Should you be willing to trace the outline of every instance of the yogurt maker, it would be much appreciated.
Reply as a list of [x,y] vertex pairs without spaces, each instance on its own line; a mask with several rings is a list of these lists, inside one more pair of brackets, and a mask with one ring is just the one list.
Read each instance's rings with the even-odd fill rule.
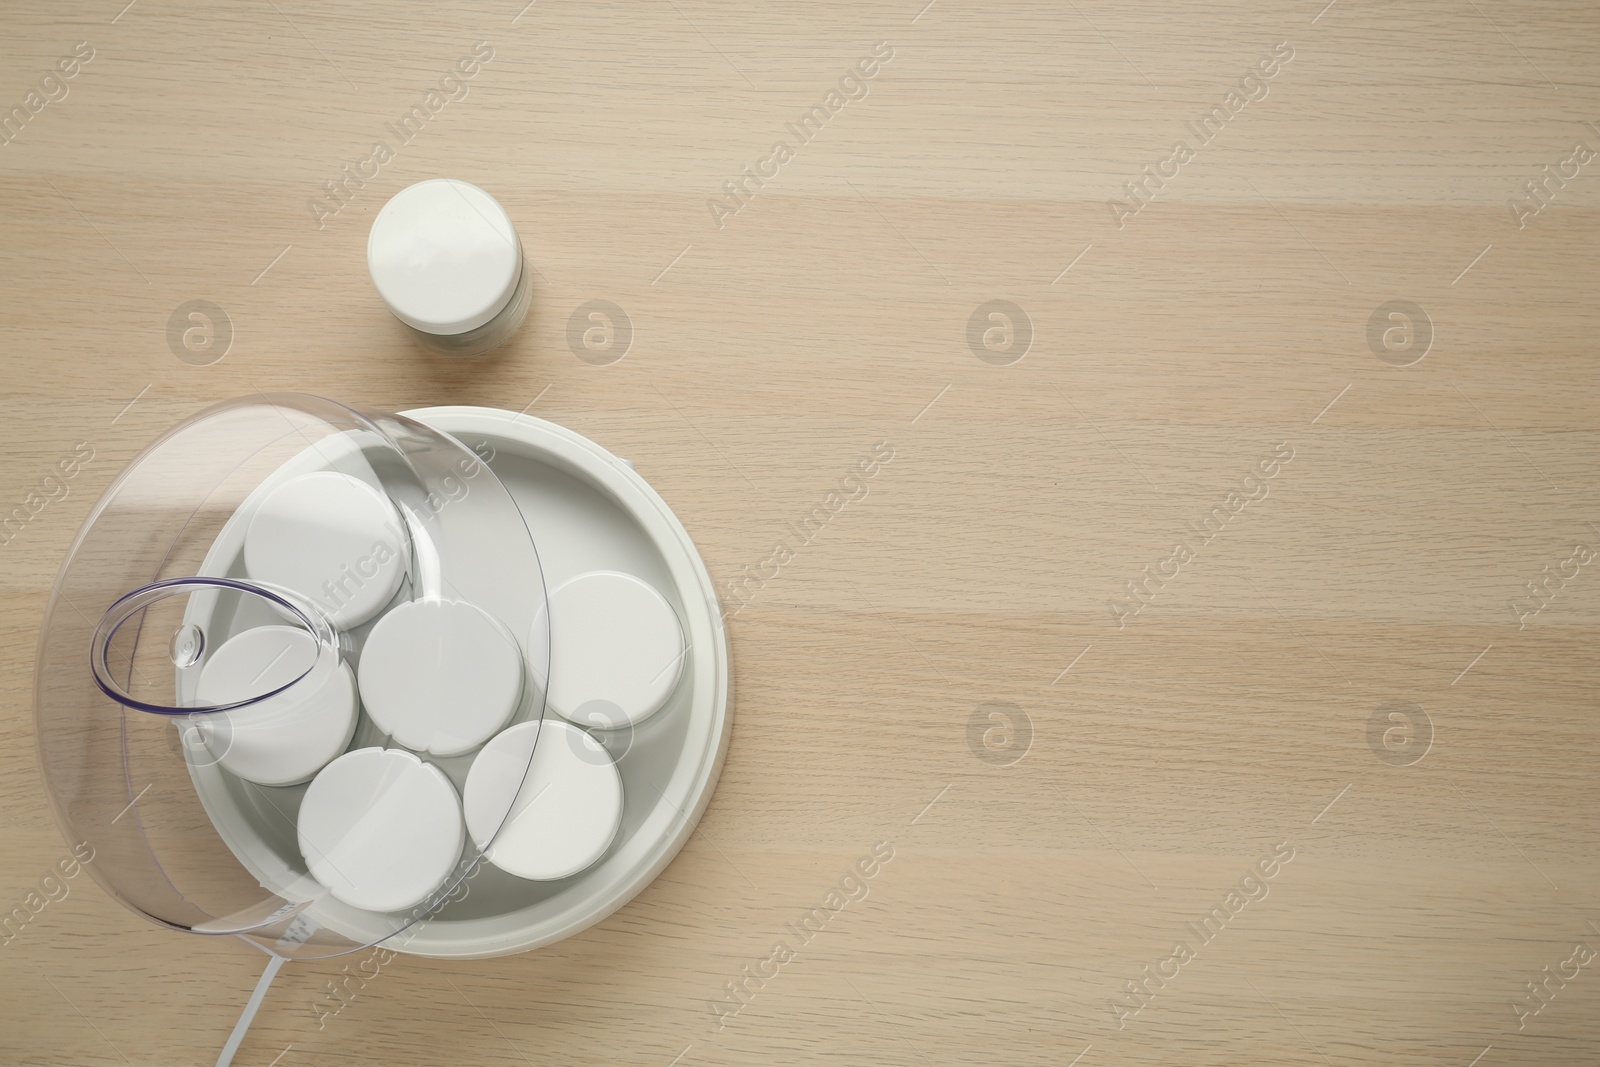
[[92,876],[115,900],[171,930],[244,939],[273,958],[227,1056],[281,961],[334,956],[376,945],[432,957],[486,957],[539,947],[586,928],[622,906],[661,871],[690,836],[714,789],[731,730],[728,644],[711,578],[680,521],[630,464],[569,430],[527,415],[471,406],[377,413],[302,394],[233,399],[196,414],[144,449],[96,503],[69,551],[48,604],[34,681],[37,737],[47,794],[66,839],[93,848]]

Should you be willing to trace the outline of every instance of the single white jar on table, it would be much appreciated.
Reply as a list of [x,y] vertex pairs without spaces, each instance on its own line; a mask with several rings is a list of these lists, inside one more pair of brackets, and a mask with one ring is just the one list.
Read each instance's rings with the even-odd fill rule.
[[441,178],[422,181],[400,191],[381,208],[370,229],[367,253],[369,272],[380,296],[418,344],[431,352],[455,356],[479,356],[503,344],[520,326],[529,309],[531,285],[519,237],[506,211],[488,192],[468,182]]

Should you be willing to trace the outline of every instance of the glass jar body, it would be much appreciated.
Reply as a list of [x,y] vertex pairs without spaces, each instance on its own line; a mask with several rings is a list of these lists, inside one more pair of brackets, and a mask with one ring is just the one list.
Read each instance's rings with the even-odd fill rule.
[[525,260],[520,265],[517,284],[507,302],[495,316],[481,326],[458,334],[435,334],[420,330],[402,321],[401,326],[418,346],[430,353],[444,356],[466,358],[482,356],[504,344],[519,329],[526,317],[531,303],[531,273]]

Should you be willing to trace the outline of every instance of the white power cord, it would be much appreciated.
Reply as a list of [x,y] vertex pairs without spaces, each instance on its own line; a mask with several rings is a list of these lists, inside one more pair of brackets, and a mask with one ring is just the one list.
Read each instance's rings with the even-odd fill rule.
[[220,1053],[216,1067],[229,1067],[262,1002],[273,979],[285,961],[284,957],[272,955],[269,960],[228,1040]]

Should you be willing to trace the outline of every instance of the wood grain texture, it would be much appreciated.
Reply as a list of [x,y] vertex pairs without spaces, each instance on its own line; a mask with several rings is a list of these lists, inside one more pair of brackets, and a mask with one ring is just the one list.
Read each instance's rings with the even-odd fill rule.
[[[820,1061],[885,1064],[1592,1064],[1600,1053],[1600,960],[1579,968],[1520,1029],[1513,1005],[1584,943],[1600,951],[1596,688],[1600,569],[1581,568],[1535,616],[1520,620],[1513,601],[1581,544],[1599,545],[1596,351],[1600,161],[1581,166],[1520,229],[1508,202],[1583,143],[1600,149],[1599,18],[1592,4],[1354,1],[1164,6],[1109,0],[822,4],[479,2],[438,6],[93,0],[77,9],[9,3],[0,17],[0,108],[15,105],[81,40],[95,57],[0,150],[0,513],[22,503],[61,456],[88,441],[94,462],[0,550],[0,908],[22,905],[66,850],[40,792],[32,741],[31,664],[49,583],[77,526],[119,468],[161,430],[210,402],[259,390],[300,389],[384,410],[442,403],[526,407],[630,457],[680,514],[723,588],[760,563],[879,441],[895,458],[732,619],[736,728],[726,768],[701,830],[655,885],[599,927],[544,951],[467,964],[400,958],[320,1027],[316,1007],[340,963],[291,964],[273,988],[237,1063],[714,1064]],[[157,931],[80,876],[0,950],[0,1061],[31,1064],[212,1063],[262,963],[243,946]],[[409,347],[364,276],[366,227],[394,190],[439,174],[481,183],[510,210],[537,269],[533,314],[511,346],[474,364],[426,357]],[[1235,491],[1257,493],[1121,626],[1108,608]],[[596,298],[624,308],[634,335],[625,359],[601,367],[568,347],[569,318]],[[1395,367],[1369,345],[1369,318],[1395,299],[1421,306],[1433,335],[1424,359]],[[226,310],[232,347],[209,366],[176,358],[167,319],[192,298]],[[1369,721],[1396,702],[1422,709],[1434,739],[1420,762],[1397,767],[1369,744]],[[481,40],[495,55],[407,144],[386,131]],[[969,319],[991,299],[1020,308],[1033,339],[1016,363],[969,343]],[[894,54],[807,144],[786,132],[882,40]],[[895,856],[803,946],[790,931],[880,841]],[[1187,131],[1283,41],[1294,53],[1206,145]],[[1295,854],[1208,944],[1190,931],[1283,842]],[[380,140],[395,157],[321,224],[307,203]],[[794,155],[720,228],[708,204],[780,140]],[[798,952],[721,1026],[709,1008],[783,939]],[[1107,207],[1182,142],[1194,152],[1131,218]],[[1183,941],[1194,953],[1134,1016],[1125,990]],[[1245,479],[1281,446],[1294,453],[1270,478]]]

